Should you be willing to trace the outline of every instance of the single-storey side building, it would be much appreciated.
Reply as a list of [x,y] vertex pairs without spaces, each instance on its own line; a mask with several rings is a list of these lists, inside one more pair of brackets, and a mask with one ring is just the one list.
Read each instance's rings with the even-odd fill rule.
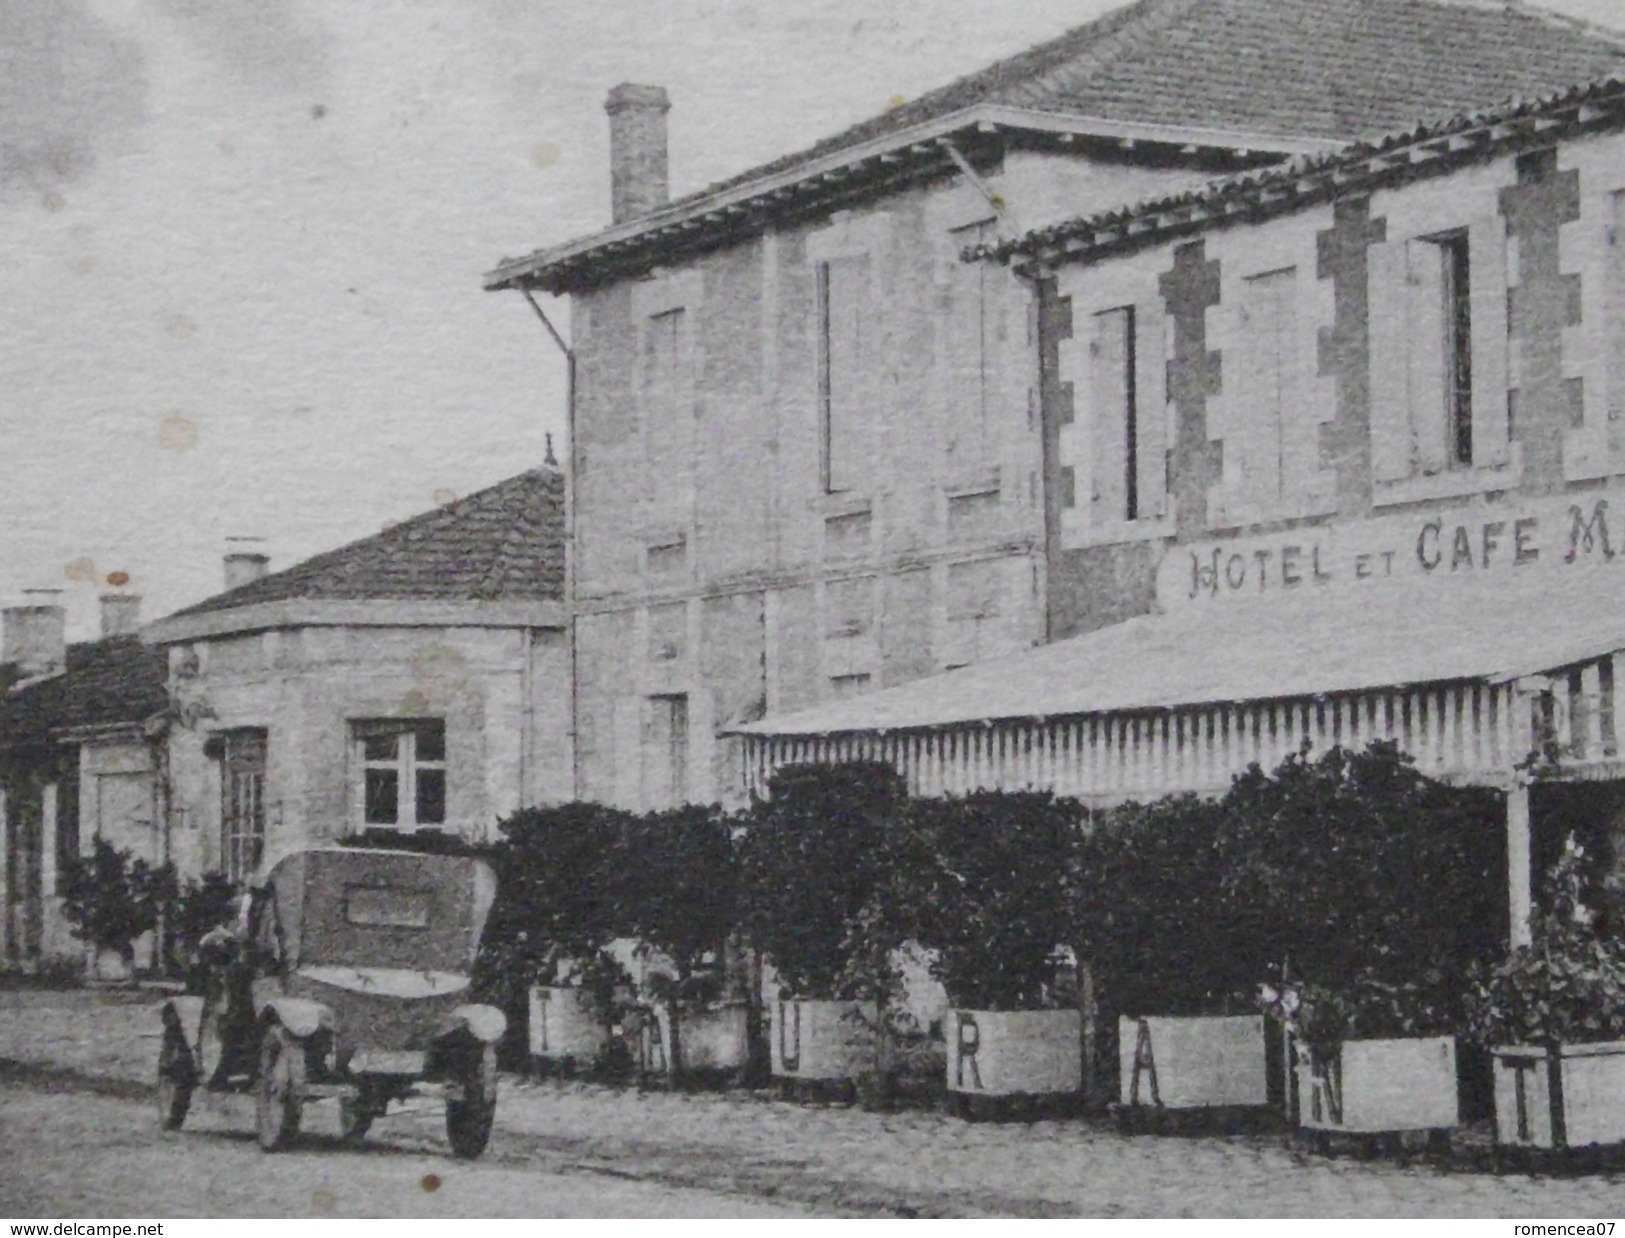
[[140,598],[111,593],[101,599],[101,638],[87,642],[66,644],[64,607],[40,599],[3,611],[4,651],[0,658],[0,925],[0,967],[33,968],[45,958],[83,956],[60,914],[59,877],[66,863],[100,837],[154,866],[169,860],[167,823],[159,773],[167,703],[164,656],[142,644],[137,634]]
[[169,714],[165,774],[174,825],[170,851],[183,873],[222,872],[236,880],[303,844],[370,833],[405,834],[432,831],[487,838],[497,820],[523,806],[570,798],[570,658],[564,600],[562,477],[549,467],[526,473],[283,571],[263,575],[263,557],[238,558],[233,570],[251,575],[234,588],[150,625],[142,636],[166,658]]

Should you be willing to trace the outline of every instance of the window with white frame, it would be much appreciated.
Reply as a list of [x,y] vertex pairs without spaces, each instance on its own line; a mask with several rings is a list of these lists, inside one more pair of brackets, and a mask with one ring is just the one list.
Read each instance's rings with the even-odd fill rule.
[[1504,468],[1511,460],[1507,387],[1508,320],[1505,222],[1495,217],[1374,247],[1370,250],[1371,418],[1373,472],[1378,485],[1404,483],[1394,497],[1404,500],[1475,489],[1480,472]]
[[352,723],[357,771],[355,794],[357,823],[361,829],[392,828],[406,831],[444,826],[447,818],[447,776],[445,724],[441,719],[361,720]]
[[267,760],[267,732],[258,728],[223,732],[215,737],[221,778],[221,869],[234,882],[245,881],[253,876],[263,856],[266,835],[267,813],[265,799]]

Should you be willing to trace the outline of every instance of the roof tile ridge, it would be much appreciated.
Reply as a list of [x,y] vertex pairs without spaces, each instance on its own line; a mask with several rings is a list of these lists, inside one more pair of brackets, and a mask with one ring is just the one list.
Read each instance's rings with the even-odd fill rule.
[[[1550,26],[1589,36],[1612,45],[1615,49],[1625,53],[1625,31],[1619,31],[1592,20],[1560,12],[1529,0],[1500,0],[1500,7],[1509,12],[1515,12],[1540,21]],[[1442,3],[1460,3],[1462,0],[1437,0]]]
[[542,469],[523,475],[534,480],[521,496],[521,503],[510,526],[505,532],[485,570],[471,592],[472,597],[479,600],[493,600],[503,594],[515,560],[524,543],[545,532],[552,512],[553,478],[561,476],[554,471]]
[[1150,40],[1165,34],[1185,21],[1199,8],[1215,0],[1142,0],[1140,19],[1123,21],[1096,43],[1019,84],[1008,101],[1023,106],[1036,106],[1048,100],[1057,89],[1069,89],[1083,75],[1091,76],[1139,50]]

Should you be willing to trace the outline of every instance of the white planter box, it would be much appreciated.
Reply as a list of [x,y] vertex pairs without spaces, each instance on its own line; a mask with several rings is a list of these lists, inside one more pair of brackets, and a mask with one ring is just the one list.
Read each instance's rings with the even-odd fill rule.
[[570,1060],[586,1064],[594,1061],[605,1048],[609,1039],[609,1030],[598,1018],[585,991],[575,987],[538,987],[531,988],[529,996],[529,1043],[531,1056],[555,1061]]
[[947,1080],[951,1092],[990,1096],[1074,1094],[1081,1088],[1081,1018],[1077,1010],[990,1012],[949,1009],[946,1020]]
[[1155,1105],[1176,1109],[1218,1107],[1265,1106],[1268,1102],[1265,1025],[1262,1015],[1243,1016],[1121,1018],[1119,1022],[1120,1098],[1124,1104]]
[[874,1054],[873,1032],[876,1016],[873,1004],[848,1001],[790,999],[778,1001],[773,1007],[771,1037],[772,1073],[775,1077],[808,1081],[840,1081],[854,1078]]
[[[744,1003],[728,1003],[702,1008],[685,1008],[680,1011],[680,1040],[681,1066],[683,1070],[728,1071],[742,1069],[748,1062],[747,1008]],[[674,1065],[668,1011],[664,1003],[655,1005],[655,1027],[644,1026],[642,1049],[643,1068],[650,1073],[669,1073]]]
[[1552,1064],[1545,1048],[1517,1047],[1494,1049],[1497,1141],[1506,1145],[1544,1148],[1579,1147],[1625,1143],[1625,1041],[1559,1046],[1557,1079],[1562,1111],[1561,1130],[1554,1118]]
[[1300,1045],[1297,1050],[1298,1124],[1307,1129],[1369,1134],[1450,1129],[1459,1123],[1456,1044],[1453,1037],[1344,1040],[1336,1053],[1322,1053]]

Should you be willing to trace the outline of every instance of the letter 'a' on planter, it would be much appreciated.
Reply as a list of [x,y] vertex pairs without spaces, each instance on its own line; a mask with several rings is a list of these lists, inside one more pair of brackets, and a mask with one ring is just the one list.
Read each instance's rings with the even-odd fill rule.
[[1240,1016],[1119,1018],[1119,1039],[1121,1104],[1176,1109],[1263,1107],[1268,1105],[1267,1057],[1265,1023],[1261,1015]]
[[1371,1134],[1447,1130],[1459,1123],[1456,1045],[1454,1037],[1346,1040],[1334,1046],[1318,1047],[1297,1044],[1298,1125],[1309,1130]]
[[[681,1071],[707,1074],[739,1071],[746,1066],[749,1056],[746,1002],[721,1002],[680,1006]],[[644,1028],[640,1050],[644,1072],[651,1074],[670,1074],[674,1067],[668,1008],[663,1002],[653,1008],[654,1020]]]
[[608,1046],[609,1032],[599,1015],[589,992],[580,987],[534,986],[529,993],[529,1032],[531,1057],[551,1063],[590,1066]]
[[990,1097],[1049,1096],[1078,1093],[1082,1084],[1080,1045],[1081,1017],[1077,1010],[1049,1010],[998,1012],[950,1009],[946,1023],[948,1088],[952,1092]]
[[773,1076],[809,1082],[838,1082],[852,1079],[860,1073],[866,1058],[872,1054],[873,1029],[878,1021],[875,1003],[848,1001],[787,999],[778,1001],[773,1008],[771,1034],[771,1068]]
[[1494,1048],[1497,1142],[1505,1146],[1556,1149],[1625,1144],[1625,1041],[1558,1045],[1554,1049],[1526,1046]]

